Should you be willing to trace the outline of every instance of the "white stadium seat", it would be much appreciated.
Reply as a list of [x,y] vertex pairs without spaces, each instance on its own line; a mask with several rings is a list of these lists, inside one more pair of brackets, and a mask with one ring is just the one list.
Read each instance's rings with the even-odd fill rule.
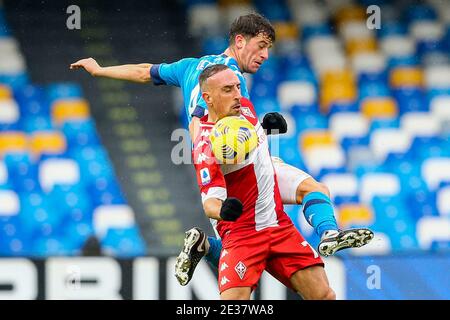
[[291,0],[289,3],[290,11],[293,15],[293,19],[296,24],[300,26],[311,25],[315,25],[319,24],[326,23],[328,18],[327,8],[315,2],[311,1],[310,2],[306,1]]
[[403,132],[405,132],[412,137],[417,137],[415,136],[424,137],[430,137],[439,135],[440,129],[440,122],[438,118],[427,112],[412,112],[404,114],[401,118],[401,122],[400,125]]
[[319,54],[325,52],[332,54],[338,52],[343,54],[343,50],[341,42],[338,37],[329,35],[330,36],[316,36],[312,37],[307,41],[306,46],[306,51],[310,58],[314,58],[316,54]]
[[331,71],[342,70],[346,69],[347,64],[347,60],[346,56],[342,53],[336,52],[331,52],[323,51],[325,52],[315,54],[312,58],[312,64],[315,71],[319,76],[323,75],[326,72]]
[[25,72],[26,68],[25,60],[22,54],[19,53],[15,54],[11,53],[5,54],[2,53],[2,57],[0,60],[0,74],[4,74],[13,75]]
[[442,24],[432,21],[427,20],[423,21],[417,21],[413,22],[410,26],[410,34],[417,40],[428,40],[441,39],[444,34],[444,29]]
[[355,175],[348,173],[342,173],[344,174],[336,173],[331,173],[324,176],[320,181],[325,184],[330,190],[331,198],[333,199],[337,196],[353,196],[358,194],[358,181]]
[[333,134],[335,138],[339,140],[339,141],[345,137],[360,137],[366,135],[369,129],[369,123],[368,119],[358,112],[340,112],[338,113],[334,113],[330,118],[330,130]]
[[432,99],[430,103],[430,110],[433,115],[442,121],[449,120],[450,118],[450,95],[445,95],[447,96],[438,96]]
[[221,14],[219,8],[216,4],[197,4],[192,6],[188,10],[188,22],[189,34],[193,36],[216,35],[220,34],[222,26],[220,22],[221,20]]
[[243,4],[231,4],[221,9],[221,14],[223,18],[223,24],[227,26],[230,26],[235,19],[242,15],[256,11],[255,7],[250,4],[246,4],[242,3]]
[[425,84],[427,88],[439,88],[450,89],[450,65],[435,65],[425,68],[424,73],[424,78]]
[[303,153],[304,159],[309,173],[315,175],[319,174],[321,169],[326,168],[341,168],[345,166],[345,154],[340,146],[318,146],[313,148],[309,149]]
[[19,43],[15,38],[11,37],[0,37],[0,52],[2,52],[2,57],[5,56],[13,55],[21,53],[20,52]]
[[20,210],[20,203],[18,195],[14,191],[10,190],[0,190],[0,217],[3,216],[11,216],[19,214]]
[[135,225],[135,217],[134,213],[131,208],[127,205],[104,205],[96,208],[93,213],[93,219],[94,231],[100,239],[104,237],[110,228],[126,228],[131,227]]
[[345,42],[346,41],[356,39],[366,39],[374,36],[374,34],[373,30],[369,29],[365,21],[351,21],[343,23],[340,27],[339,31]]
[[292,106],[296,104],[303,105],[311,105],[316,102],[317,96],[315,87],[312,83],[304,81],[285,81],[279,84],[278,91],[278,96],[282,109],[289,110]]
[[356,74],[365,73],[379,73],[383,71],[386,67],[386,57],[381,53],[357,53],[352,57],[351,61],[352,67]]
[[8,180],[8,173],[7,168],[3,161],[0,161],[0,185],[6,184]]
[[450,218],[450,186],[446,186],[438,190],[437,193],[436,206],[437,204],[438,212],[443,216],[449,216]]
[[400,193],[400,183],[399,179],[396,174],[382,173],[368,173],[363,175],[360,182],[360,197],[361,201],[369,205],[374,196],[394,196]]
[[430,249],[433,241],[450,241],[450,217],[438,217],[426,216],[419,219],[417,223],[416,234],[417,239],[421,248],[425,250]]
[[410,56],[415,54],[416,46],[415,42],[412,38],[404,36],[400,36],[394,35],[396,36],[390,36],[386,37],[381,40],[380,45],[382,50],[387,56],[392,57]]
[[80,180],[80,170],[78,164],[74,160],[68,159],[55,158],[42,161],[39,167],[39,180],[40,184],[44,191],[49,192],[52,190],[55,184],[76,185]]
[[383,255],[391,253],[391,242],[387,234],[380,232],[374,232],[374,238],[366,245],[360,248],[353,248],[349,250],[352,255],[359,256]]
[[20,115],[19,108],[15,100],[0,100],[0,124],[11,124],[16,123],[19,119]]
[[450,158],[439,157],[435,158],[428,158],[422,163],[421,172],[422,177],[431,191],[436,190],[439,186],[440,182],[445,181],[450,181]]
[[412,142],[411,138],[409,134],[401,130],[392,128],[388,128],[384,129],[378,129],[374,131],[371,135],[370,142],[370,147],[376,157],[380,161],[384,161],[390,152],[398,152],[405,153],[410,147]]

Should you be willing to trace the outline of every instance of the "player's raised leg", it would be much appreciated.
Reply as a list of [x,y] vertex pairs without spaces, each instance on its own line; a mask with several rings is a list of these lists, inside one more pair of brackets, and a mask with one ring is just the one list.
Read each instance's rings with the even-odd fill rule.
[[374,235],[372,231],[366,228],[361,228],[345,230],[340,230],[336,221],[329,190],[326,185],[318,182],[308,174],[301,170],[285,163],[281,159],[273,157],[273,161],[279,183],[280,194],[282,198],[283,204],[302,204],[304,217],[307,221],[314,229],[316,233],[321,239],[318,249],[319,253],[324,256],[329,256],[343,249],[355,247],[360,247],[370,242]]

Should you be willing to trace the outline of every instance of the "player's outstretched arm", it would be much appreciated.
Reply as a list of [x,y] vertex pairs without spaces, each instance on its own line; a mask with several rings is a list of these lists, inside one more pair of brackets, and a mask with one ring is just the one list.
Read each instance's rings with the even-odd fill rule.
[[77,69],[84,68],[87,72],[93,76],[98,77],[105,77],[115,79],[131,81],[141,83],[146,83],[151,81],[150,70],[152,64],[147,63],[137,64],[117,65],[119,66],[102,67],[98,64],[96,60],[92,58],[85,58],[87,59],[82,59],[70,65],[70,69]]
[[210,198],[206,200],[203,204],[204,210],[206,215],[210,218],[218,220],[232,221],[236,221],[241,215],[243,211],[243,207],[242,203],[239,199],[230,197],[223,201],[217,198]]

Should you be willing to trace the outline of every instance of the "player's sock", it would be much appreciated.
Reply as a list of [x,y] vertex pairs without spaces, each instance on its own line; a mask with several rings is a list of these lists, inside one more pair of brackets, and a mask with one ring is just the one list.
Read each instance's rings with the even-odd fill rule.
[[220,256],[222,248],[222,241],[219,239],[212,237],[208,237],[209,247],[209,249],[206,255],[205,254],[205,259],[212,265],[217,268],[218,268],[219,264]]
[[338,228],[330,198],[326,194],[319,192],[311,192],[306,195],[303,200],[303,212],[305,217],[308,222],[314,229],[317,234],[321,237],[327,231],[334,230],[338,230]]

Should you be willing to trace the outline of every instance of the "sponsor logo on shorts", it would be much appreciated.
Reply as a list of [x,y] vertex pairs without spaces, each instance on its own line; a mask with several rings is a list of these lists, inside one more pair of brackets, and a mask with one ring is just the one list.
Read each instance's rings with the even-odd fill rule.
[[229,252],[225,249],[223,249],[221,256],[221,258],[225,257],[228,253]]
[[231,281],[226,277],[224,277],[226,276],[222,277],[220,284],[222,286]]
[[226,269],[227,267],[228,269],[228,266],[225,262],[221,264],[220,271],[222,271]]
[[246,271],[246,267],[244,263],[240,261],[239,261],[235,267],[235,270],[242,281],[243,277],[244,278]]

